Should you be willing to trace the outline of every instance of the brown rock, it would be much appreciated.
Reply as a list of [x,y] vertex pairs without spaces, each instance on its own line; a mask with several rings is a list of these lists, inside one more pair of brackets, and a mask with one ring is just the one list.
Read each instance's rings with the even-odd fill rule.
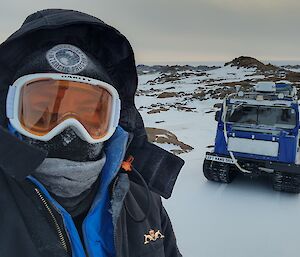
[[160,94],[156,97],[159,98],[167,98],[176,97],[179,95],[175,92],[164,92]]
[[172,144],[177,146],[181,148],[178,150],[179,149],[170,150],[175,154],[179,154],[188,152],[194,149],[193,147],[182,142],[177,139],[176,135],[169,131],[164,129],[160,129],[156,128],[146,127],[146,131],[148,136],[148,140],[151,142],[154,142],[164,144]]

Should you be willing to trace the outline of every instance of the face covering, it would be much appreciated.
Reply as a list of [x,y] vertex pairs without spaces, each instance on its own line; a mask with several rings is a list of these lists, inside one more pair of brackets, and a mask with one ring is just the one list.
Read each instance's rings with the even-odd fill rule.
[[34,175],[38,179],[47,187],[49,191],[60,197],[66,197],[68,198],[77,196],[91,187],[91,186],[97,179],[104,165],[106,159],[104,154],[101,159],[97,161],[83,162],[78,162],[62,159],[53,158],[49,158],[45,159],[43,163],[35,170]]
[[102,151],[103,143],[90,144],[82,140],[72,129],[68,128],[48,142],[41,141],[22,136],[23,140],[24,141],[34,146],[47,151],[48,155],[44,161],[35,171],[32,175],[38,179],[61,205],[74,217],[86,211],[89,207],[97,190],[96,185],[97,180],[106,160],[104,152]]
[[85,199],[90,193],[93,188],[93,186],[97,180],[106,160],[105,154],[97,161],[79,162],[64,159],[50,158],[46,158],[42,164],[36,169],[33,175],[41,182],[60,204],[70,212],[76,211],[76,213],[81,212],[80,202],[87,200]]
[[94,161],[98,159],[102,149],[103,143],[91,144],[87,142],[82,140],[71,128],[67,128],[67,129],[47,142],[41,141],[24,136],[22,136],[23,140],[24,141],[36,147],[47,151],[48,153],[47,158],[56,158],[69,160],[81,162],[90,161]]

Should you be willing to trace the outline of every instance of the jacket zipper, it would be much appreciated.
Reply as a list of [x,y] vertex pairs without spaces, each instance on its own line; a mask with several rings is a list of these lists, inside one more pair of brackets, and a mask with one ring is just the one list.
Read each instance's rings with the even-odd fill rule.
[[[114,243],[116,251],[116,254],[118,257],[118,253],[117,250],[118,252],[117,237],[117,225],[116,223],[116,228],[114,228]],[[112,192],[114,192],[117,184],[119,180],[119,177],[116,177],[116,178],[113,185],[112,190]]]
[[39,197],[46,209],[50,215],[55,226],[60,242],[62,246],[66,252],[67,254],[68,252],[68,250],[66,241],[62,232],[62,230],[58,223],[58,222],[52,211],[47,202],[42,194],[39,189],[35,188],[34,188],[36,193]]
[[[116,233],[116,228],[114,228],[113,236],[114,238],[114,243],[116,251],[117,251],[117,240],[116,242],[117,238]],[[115,180],[112,188],[112,192],[116,191],[115,190],[116,185],[119,179],[118,175]],[[117,223],[116,226],[117,228]]]

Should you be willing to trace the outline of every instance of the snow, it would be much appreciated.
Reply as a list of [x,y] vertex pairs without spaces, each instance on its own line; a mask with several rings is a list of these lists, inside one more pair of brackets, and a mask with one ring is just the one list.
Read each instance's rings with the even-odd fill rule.
[[284,67],[284,69],[294,72],[300,72],[300,68],[294,68]]
[[[184,257],[270,257],[297,256],[300,251],[299,237],[300,225],[300,200],[298,195],[276,192],[272,190],[271,182],[267,178],[251,179],[240,175],[230,185],[211,182],[206,180],[202,172],[202,165],[205,153],[214,142],[216,123],[214,119],[214,112],[206,113],[212,110],[213,105],[221,101],[213,100],[205,101],[193,101],[187,104],[191,107],[196,107],[196,112],[187,112],[170,109],[169,111],[152,114],[147,114],[147,109],[142,109],[141,112],[146,126],[166,129],[175,134],[179,140],[194,147],[193,151],[180,155],[186,162],[180,174],[171,199],[164,200],[164,204],[172,221],[177,238],[179,247]],[[193,78],[186,79],[181,83],[167,83],[163,85],[146,85],[148,78],[153,79],[156,75],[140,75],[140,89],[163,88],[175,86],[177,91],[191,92],[206,83],[193,85]],[[239,81],[250,77],[244,77],[254,71],[237,70],[231,67],[223,67],[219,69],[207,72],[212,78],[230,81]],[[176,98],[159,99],[154,96],[136,96],[136,106],[149,106],[154,103],[177,102]],[[171,150],[170,145],[159,144],[167,150]],[[158,121],[165,121],[162,123],[155,123]]]
[[300,72],[300,68],[296,69],[287,69],[294,72]]
[[257,70],[254,68],[248,68],[250,69],[242,68],[238,68],[234,66],[224,66],[224,67],[207,72],[209,75],[210,73],[210,78],[217,79],[224,79],[228,80],[232,79],[234,80],[244,78],[244,77],[252,75]]
[[212,70],[207,72],[208,76],[207,78],[210,79],[218,80],[218,83],[227,82],[237,82],[249,79],[249,80],[256,79],[261,79],[265,77],[261,75],[256,75],[256,68],[238,68],[234,66],[225,66],[218,69]]

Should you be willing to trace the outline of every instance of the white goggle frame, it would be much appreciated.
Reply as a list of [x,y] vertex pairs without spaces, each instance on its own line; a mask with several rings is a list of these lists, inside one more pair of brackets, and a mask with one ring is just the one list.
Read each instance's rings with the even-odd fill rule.
[[[6,114],[13,128],[19,133],[28,137],[42,141],[49,141],[55,136],[59,134],[64,130],[69,127],[71,127],[81,139],[86,141],[90,143],[96,143],[103,142],[107,140],[112,136],[116,129],[118,125],[120,117],[120,112],[121,108],[119,96],[117,90],[111,85],[105,82],[90,78],[82,76],[66,74],[52,73],[39,73],[37,74],[32,74],[23,76],[16,80],[9,88],[6,103]],[[105,89],[111,94],[112,98],[112,107],[110,120],[108,129],[107,133],[104,137],[100,139],[96,139],[92,138],[88,132],[81,123],[77,120],[73,118],[69,118],[65,120],[61,123],[52,129],[50,132],[43,136],[34,135],[23,128],[19,120],[19,104],[20,92],[23,86],[33,81],[40,79],[49,79],[70,81],[86,83],[91,85],[100,86]]]

